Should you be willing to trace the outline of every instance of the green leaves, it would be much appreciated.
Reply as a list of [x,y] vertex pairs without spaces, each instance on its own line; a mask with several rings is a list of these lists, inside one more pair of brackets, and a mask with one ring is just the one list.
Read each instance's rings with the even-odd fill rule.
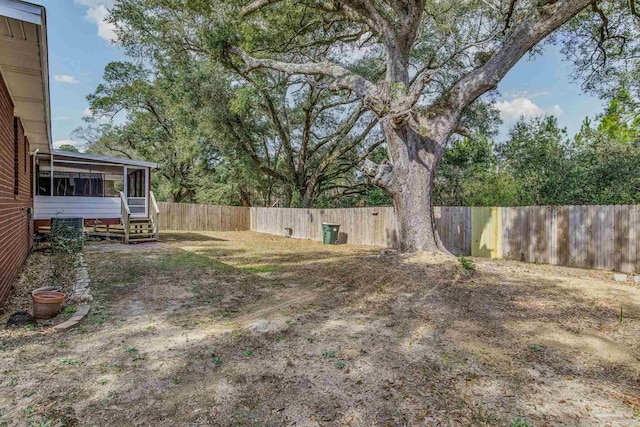
[[249,113],[253,105],[260,101],[256,99],[255,92],[250,86],[244,86],[239,88],[234,92],[233,96],[230,101],[229,106],[229,112],[233,114],[240,115],[244,115]]
[[640,179],[637,175],[637,166],[640,162],[640,126],[635,107],[637,101],[626,91],[620,91],[607,107],[604,114],[596,121],[586,119],[580,132],[573,138],[568,138],[565,130],[558,127],[555,117],[539,117],[520,120],[513,126],[506,141],[495,147],[481,135],[459,141],[445,153],[436,183],[436,203],[445,205],[510,206],[555,204],[560,205],[593,204],[634,204],[640,201]]
[[208,55],[212,60],[227,63],[230,59],[227,54],[227,49],[231,46],[240,44],[242,40],[241,36],[235,29],[233,23],[216,21],[214,25],[205,29],[201,29],[200,31],[204,46],[207,50]]

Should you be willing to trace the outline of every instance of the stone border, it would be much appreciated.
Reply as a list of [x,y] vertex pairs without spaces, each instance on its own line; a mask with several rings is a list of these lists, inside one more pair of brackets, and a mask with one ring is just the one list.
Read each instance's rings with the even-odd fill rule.
[[90,280],[88,272],[88,266],[83,253],[78,254],[77,270],[75,279],[69,299],[72,301],[80,303],[90,303],[93,299],[90,293]]
[[69,329],[75,326],[86,317],[90,310],[91,306],[85,303],[91,302],[93,298],[90,293],[90,280],[88,272],[88,268],[84,254],[80,253],[78,257],[79,261],[75,280],[69,300],[85,304],[79,306],[71,318],[64,322],[53,327],[54,330],[60,331]]
[[76,311],[71,318],[64,322],[53,327],[54,330],[66,330],[77,325],[90,311],[90,305],[83,305],[79,307]]

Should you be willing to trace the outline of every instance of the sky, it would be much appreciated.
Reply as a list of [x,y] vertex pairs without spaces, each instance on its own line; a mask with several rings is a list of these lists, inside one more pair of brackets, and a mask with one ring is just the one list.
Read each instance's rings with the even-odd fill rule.
[[45,6],[47,10],[47,29],[49,53],[52,129],[54,147],[68,143],[81,144],[76,141],[71,141],[71,133],[77,128],[83,125],[82,117],[89,113],[86,96],[94,91],[101,81],[104,68],[109,62],[127,59],[122,50],[110,43],[116,37],[111,25],[104,20],[113,1],[97,0],[36,0],[32,2]]
[[[72,131],[83,125],[82,117],[89,114],[86,96],[94,91],[101,80],[104,68],[109,62],[127,59],[122,49],[112,44],[116,37],[113,26],[104,20],[114,0],[33,0],[47,8],[49,54],[52,113],[52,130],[55,148],[65,143],[80,146],[80,142],[72,140]],[[601,112],[603,108],[602,102],[597,98],[582,92],[579,83],[571,83],[572,65],[564,61],[558,47],[546,46],[542,54],[532,59],[525,57],[511,70],[499,84],[498,89],[500,95],[496,100],[496,107],[500,110],[504,123],[501,129],[500,138],[504,138],[510,128],[521,115],[530,116],[545,114],[555,114],[561,127],[566,127],[570,136],[576,133],[585,117],[592,117]]]

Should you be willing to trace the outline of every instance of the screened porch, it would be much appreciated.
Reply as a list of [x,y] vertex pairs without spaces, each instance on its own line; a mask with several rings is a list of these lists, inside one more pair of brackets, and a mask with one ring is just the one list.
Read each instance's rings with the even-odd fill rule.
[[124,159],[117,159],[82,153],[74,153],[55,151],[52,155],[38,155],[35,161],[34,174],[35,195],[34,200],[34,214],[36,220],[48,220],[53,217],[81,217],[86,220],[99,219],[121,219],[122,198],[125,199],[132,217],[144,218],[149,216],[150,170],[155,164]]

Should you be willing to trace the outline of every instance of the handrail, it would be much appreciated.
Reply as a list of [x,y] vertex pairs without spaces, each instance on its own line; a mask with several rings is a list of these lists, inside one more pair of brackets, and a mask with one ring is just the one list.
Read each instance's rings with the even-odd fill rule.
[[155,239],[159,240],[159,230],[160,232],[159,223],[159,219],[160,211],[154,195],[153,191],[149,191],[150,206],[153,208],[152,214],[150,216],[153,228],[153,232]]
[[121,213],[124,231],[125,239],[125,243],[129,244],[130,222],[130,218],[131,212],[126,198],[123,192],[121,190],[120,194],[121,208]]

